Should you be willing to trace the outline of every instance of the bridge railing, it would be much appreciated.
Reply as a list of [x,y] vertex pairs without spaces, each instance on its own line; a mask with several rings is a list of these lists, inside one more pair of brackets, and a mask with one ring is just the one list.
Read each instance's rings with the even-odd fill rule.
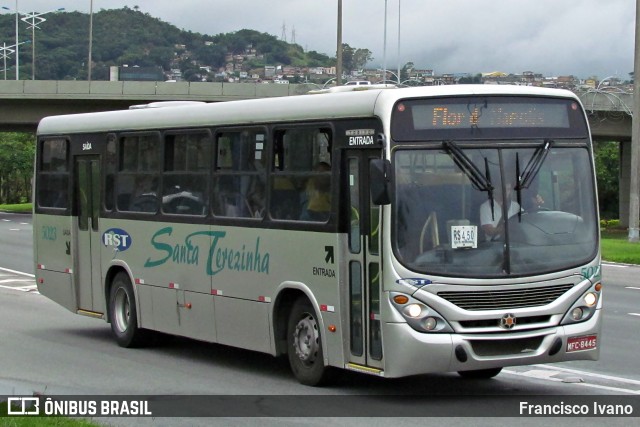
[[309,84],[222,83],[218,82],[157,82],[135,81],[59,81],[37,80],[5,80],[0,82],[0,96],[5,99],[18,98],[58,98],[131,99],[167,100],[180,99],[201,100],[206,101],[288,96],[304,94],[317,86]]

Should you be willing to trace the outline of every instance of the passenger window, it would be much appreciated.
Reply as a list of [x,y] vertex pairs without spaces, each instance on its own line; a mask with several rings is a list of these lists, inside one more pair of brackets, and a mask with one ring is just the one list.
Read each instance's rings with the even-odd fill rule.
[[162,209],[164,213],[187,215],[205,215],[208,202],[208,194],[207,187],[209,170],[211,158],[211,138],[208,132],[171,134],[165,135],[164,167],[162,201]]
[[68,156],[68,141],[65,139],[50,139],[42,141],[41,148],[39,179],[38,192],[37,197],[39,206],[42,207],[65,209],[69,206],[69,198],[68,187],[69,179]]
[[213,211],[216,216],[240,218],[263,218],[265,208],[265,188],[266,158],[264,154],[266,146],[266,133],[261,130],[250,129],[218,133],[216,137],[216,169],[213,181]]
[[271,200],[270,213],[272,218],[285,220],[321,222],[329,221],[331,207],[331,129],[321,128],[296,128],[276,131],[274,135],[274,155],[272,164],[271,187]]
[[120,139],[119,161],[120,167],[117,179],[117,208],[121,211],[142,212],[155,213],[158,209],[160,159],[160,146],[157,134],[148,134],[144,135],[127,135]]

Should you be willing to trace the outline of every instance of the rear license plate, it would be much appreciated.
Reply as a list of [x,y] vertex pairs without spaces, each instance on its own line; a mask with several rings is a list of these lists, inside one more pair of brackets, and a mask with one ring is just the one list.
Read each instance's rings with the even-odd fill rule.
[[569,352],[581,351],[595,349],[597,346],[597,335],[589,335],[591,336],[586,336],[572,337],[568,338],[566,351]]

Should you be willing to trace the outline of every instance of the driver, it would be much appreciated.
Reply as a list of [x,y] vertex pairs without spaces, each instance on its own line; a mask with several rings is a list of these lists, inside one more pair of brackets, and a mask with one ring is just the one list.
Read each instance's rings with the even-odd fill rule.
[[[485,201],[480,207],[480,221],[481,227],[485,234],[486,241],[494,240],[500,237],[504,230],[504,221],[502,221],[503,203],[502,198],[503,194],[501,190],[493,192],[493,210],[491,204],[491,200]],[[505,186],[505,191],[508,202],[509,202],[508,213],[509,218],[517,214],[520,210],[520,206],[516,201],[512,200],[513,187],[511,183],[507,182]]]

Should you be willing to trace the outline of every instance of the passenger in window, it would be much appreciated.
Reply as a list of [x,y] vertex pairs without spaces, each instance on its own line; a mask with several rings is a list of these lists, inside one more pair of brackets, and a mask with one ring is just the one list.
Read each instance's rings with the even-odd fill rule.
[[[324,221],[328,220],[331,207],[331,198],[330,194],[331,180],[330,175],[318,175],[313,177],[308,181],[305,192],[307,199],[307,203],[300,216],[300,220],[307,221]],[[332,169],[329,164],[324,162],[319,162],[314,168],[314,172],[328,172]]]

